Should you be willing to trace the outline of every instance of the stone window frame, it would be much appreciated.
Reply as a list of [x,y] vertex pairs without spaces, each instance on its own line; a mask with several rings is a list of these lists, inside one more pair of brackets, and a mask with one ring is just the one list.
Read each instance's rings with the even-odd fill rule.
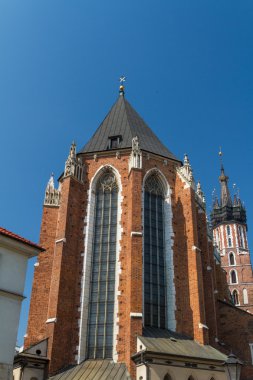
[[[173,246],[174,233],[173,231],[172,220],[173,216],[172,212],[171,195],[172,191],[168,182],[165,176],[162,171],[155,167],[153,167],[146,172],[143,179],[142,186],[142,221],[144,221],[144,185],[146,180],[151,174],[156,173],[160,178],[163,184],[165,191],[164,207],[165,223],[165,249],[166,283],[167,287],[166,292],[166,328],[176,332],[176,320],[175,316],[176,306],[176,302],[174,278],[174,271]],[[144,235],[143,237],[143,255],[144,253]],[[142,290],[144,295],[144,285]],[[144,310],[144,304],[143,306],[143,312]],[[144,296],[143,299],[144,302]]]
[[121,248],[122,229],[121,225],[122,209],[123,196],[122,195],[122,182],[120,172],[112,165],[108,164],[106,165],[101,165],[97,170],[91,180],[89,189],[87,193],[88,198],[87,207],[86,220],[85,218],[86,224],[84,230],[84,237],[83,270],[82,287],[80,301],[80,312],[79,339],[78,352],[76,359],[78,364],[87,358],[87,348],[86,344],[87,338],[87,329],[88,315],[87,311],[89,303],[90,281],[91,259],[93,235],[95,198],[95,191],[97,183],[104,172],[111,170],[116,177],[119,189],[118,194],[118,211],[117,224],[118,222],[117,235],[116,262],[115,296],[114,313],[113,344],[113,359],[116,363],[118,359],[117,346],[117,339],[119,328],[119,322],[118,311],[119,307],[118,294],[119,278],[121,271],[121,264],[119,259]]
[[[166,327],[166,287],[166,279],[165,244],[165,227],[164,208],[165,190],[159,175],[155,172],[147,176],[144,186],[144,218],[143,222],[144,226],[143,273],[144,285],[144,291],[143,295],[144,299],[144,315],[143,322],[145,326],[164,328]],[[151,308],[147,313],[147,307]]]
[[[92,263],[91,268],[88,318],[87,341],[87,358],[92,359],[112,359],[113,345],[113,326],[115,299],[116,265],[116,252],[117,246],[116,242],[117,232],[118,194],[119,189],[115,175],[111,170],[102,174],[97,182],[95,193],[94,235],[92,249]],[[104,319],[101,322],[101,313]]]
[[[234,305],[236,306],[240,306],[239,291],[237,289],[233,289],[232,293],[231,293]],[[234,293],[237,293],[235,294],[237,295],[235,299]]]
[[[235,253],[233,251],[229,251],[228,256],[228,262],[230,266],[236,266],[236,260]],[[233,255],[234,264],[231,263],[231,261],[230,256]]]
[[[233,268],[234,269],[230,270],[229,275],[230,280],[230,284],[233,285],[238,284],[238,275],[237,270]],[[233,282],[232,279],[232,275],[233,271],[235,274],[235,280],[237,281]]]

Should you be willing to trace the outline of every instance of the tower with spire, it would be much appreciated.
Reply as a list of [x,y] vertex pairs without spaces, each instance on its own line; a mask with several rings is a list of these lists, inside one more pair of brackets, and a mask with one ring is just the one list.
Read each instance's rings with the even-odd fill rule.
[[[226,271],[227,281],[231,295],[232,302],[238,307],[253,314],[253,278],[250,254],[247,237],[247,227],[246,210],[240,199],[239,194],[234,194],[232,200],[228,184],[229,178],[225,173],[224,167],[221,160],[221,173],[219,177],[221,191],[219,199],[215,197],[212,210],[211,219],[213,230],[213,236],[215,244],[220,252],[222,268]],[[220,156],[223,154],[220,152]]]

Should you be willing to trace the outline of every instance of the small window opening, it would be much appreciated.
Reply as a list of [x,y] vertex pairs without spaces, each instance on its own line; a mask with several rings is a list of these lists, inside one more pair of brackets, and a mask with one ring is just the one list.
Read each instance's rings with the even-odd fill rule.
[[235,265],[235,258],[233,253],[231,252],[229,255],[229,259],[230,265]]
[[239,305],[239,299],[237,290],[234,290],[232,294],[233,301],[235,305]]
[[235,270],[231,271],[230,278],[231,276],[231,283],[235,284],[236,282],[237,284],[237,278]]
[[109,137],[108,149],[115,149],[119,148],[121,140],[121,136],[111,136],[113,137]]

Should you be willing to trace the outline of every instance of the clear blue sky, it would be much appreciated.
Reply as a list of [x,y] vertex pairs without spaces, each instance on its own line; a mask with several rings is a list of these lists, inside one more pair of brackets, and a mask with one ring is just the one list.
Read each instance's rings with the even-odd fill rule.
[[[71,0],[0,0],[0,114],[1,142],[0,157],[1,169],[0,204],[1,225],[34,241],[38,242],[45,186],[52,171],[58,176],[62,172],[71,141],[75,140],[79,149],[88,140],[118,96],[118,79],[121,74],[127,75],[126,97],[173,153],[182,159],[185,152],[189,154],[196,180],[200,179],[206,195],[209,211],[212,189],[218,186],[219,163],[217,153],[221,144],[224,154],[224,165],[232,183],[237,183],[247,208],[250,246],[253,251],[253,207],[252,196],[253,178],[252,174],[253,158],[252,130],[253,120],[253,0],[234,1],[188,0],[133,1],[111,0],[103,1]],[[21,345],[25,331],[34,262],[30,262],[25,293],[28,297],[23,306],[18,341]]]

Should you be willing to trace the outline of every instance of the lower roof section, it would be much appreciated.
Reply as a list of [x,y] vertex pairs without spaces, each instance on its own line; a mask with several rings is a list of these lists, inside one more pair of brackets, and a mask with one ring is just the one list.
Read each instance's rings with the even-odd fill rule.
[[54,376],[49,378],[52,380],[97,380],[101,379],[116,380],[131,380],[131,378],[124,363],[115,363],[110,360],[86,360],[80,364],[61,372]]
[[[137,346],[137,351],[147,352],[151,353],[155,355],[160,354],[167,355],[180,358],[184,358],[210,361],[225,362],[228,357],[213,347],[209,345],[202,345],[188,337],[165,329],[145,328],[143,332],[143,336],[139,336],[138,339],[141,343],[141,348]],[[134,355],[135,357],[138,353]]]

